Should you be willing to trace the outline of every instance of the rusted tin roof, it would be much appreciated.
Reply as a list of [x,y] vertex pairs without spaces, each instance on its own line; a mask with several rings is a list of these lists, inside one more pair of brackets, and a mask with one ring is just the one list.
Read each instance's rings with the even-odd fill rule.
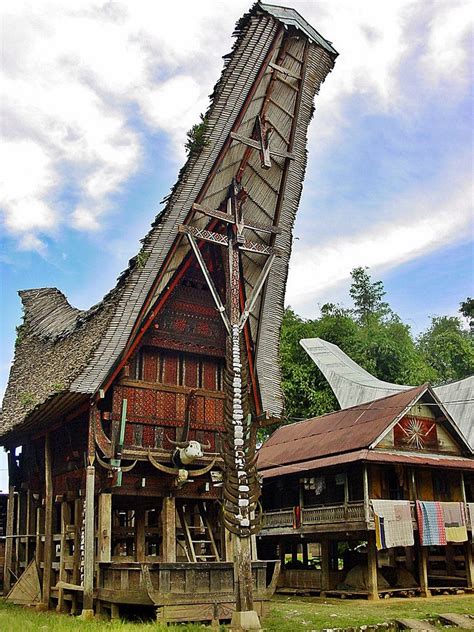
[[[379,379],[369,373],[354,361],[337,346],[321,338],[301,339],[301,345],[322,372],[332,389],[342,409],[354,406],[412,388],[413,386],[390,383]],[[474,375],[433,389],[474,451]]]
[[474,470],[474,459],[463,457],[436,455],[412,454],[365,449],[336,455],[269,468],[260,472],[264,479],[285,475],[298,474],[328,467],[356,462],[397,463],[430,467],[445,467],[450,469],[469,470]]
[[293,463],[368,448],[393,421],[400,417],[428,388],[427,384],[385,398],[315,418],[280,427],[263,445],[258,455],[258,468],[263,469],[278,465]]

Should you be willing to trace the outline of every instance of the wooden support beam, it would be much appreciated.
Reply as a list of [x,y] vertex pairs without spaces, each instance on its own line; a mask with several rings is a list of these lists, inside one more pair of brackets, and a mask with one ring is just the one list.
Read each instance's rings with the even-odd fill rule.
[[330,590],[330,576],[329,572],[330,568],[329,561],[329,540],[325,538],[321,540],[320,548],[321,546],[321,596],[325,596],[326,591]]
[[416,544],[417,550],[418,563],[419,583],[420,587],[422,596],[429,597],[431,596],[428,583],[428,548],[421,545],[418,540]]
[[364,503],[364,516],[366,524],[368,524],[370,517],[370,508],[369,487],[368,468],[367,464],[363,464],[363,481]]
[[[81,561],[80,557],[81,549],[80,551],[81,543],[81,534],[83,519],[83,502],[82,498],[77,498],[74,502],[74,530],[73,553],[72,576],[72,583],[76,585],[80,584],[80,565]],[[77,594],[73,593],[71,601],[71,614],[76,615],[78,614],[78,603]]]
[[137,562],[144,562],[146,553],[145,540],[145,518],[146,516],[144,507],[137,507],[135,511],[135,556]]
[[[14,529],[15,497],[14,490],[14,486],[10,484],[9,489],[7,508],[6,537],[5,548],[4,584],[4,594],[7,594],[10,589],[12,576],[11,573],[13,558],[13,539],[12,537]],[[9,459],[9,465],[12,458],[10,451],[8,461]],[[10,481],[11,479],[11,474],[12,470],[10,466]]]
[[469,532],[468,534],[468,541],[464,543],[464,552],[465,558],[466,574],[467,588],[471,590],[474,588],[474,569],[473,554],[472,533],[471,536],[471,541],[469,538]]
[[49,608],[51,593],[52,559],[53,539],[53,527],[52,523],[53,517],[53,494],[52,471],[52,457],[50,441],[50,434],[46,433],[44,442],[45,480],[45,509],[44,507],[45,515],[44,545],[43,566],[42,601],[41,605],[43,609]]
[[250,296],[247,300],[239,322],[239,328],[242,330],[246,322],[265,283],[276,256],[273,252],[268,258],[260,273],[259,277],[254,287]]
[[204,277],[207,283],[217,309],[221,317],[227,332],[230,333],[230,323],[223,304],[209,272],[201,252],[197,244],[193,235],[187,232],[187,237],[191,247],[195,255]]
[[375,535],[375,531],[368,531],[368,545],[367,543],[368,551],[367,557],[368,571],[368,600],[379,600],[378,587],[378,580],[377,573],[378,569],[377,562],[377,555]]
[[176,562],[176,512],[175,497],[164,497],[161,515],[162,529],[162,549],[163,547],[162,558],[163,562],[168,562],[172,563]]
[[[235,224],[233,216],[225,212],[210,209],[199,204],[196,203],[192,205],[193,210],[200,212],[208,216],[218,219],[230,224]],[[281,228],[271,225],[265,225],[254,222],[249,222],[244,219],[244,228],[250,229],[259,232],[275,234],[281,234]]]
[[[246,137],[240,134],[235,132],[231,132],[230,137],[235,141],[239,142],[259,151],[261,151],[261,146],[260,142],[254,139]],[[277,157],[291,160],[295,159],[295,155],[291,152],[276,150],[270,148],[271,155]]]
[[57,584],[59,586],[58,593],[58,602],[56,608],[57,612],[66,612],[67,608],[64,599],[64,588],[60,586],[60,581],[65,584],[66,578],[66,571],[65,567],[66,563],[66,552],[67,542],[66,538],[67,532],[67,527],[70,523],[71,516],[69,503],[66,500],[61,503],[61,530],[60,551],[59,574],[59,578]]
[[269,65],[272,69],[277,71],[284,75],[286,77],[290,77],[298,80],[302,79],[300,75],[290,70],[275,63],[271,62],[270,61]]
[[98,561],[105,562],[111,562],[111,541],[112,519],[112,493],[100,493],[98,499]]
[[84,589],[82,617],[87,618],[93,616],[93,601],[94,579],[94,535],[94,497],[95,475],[95,469],[94,465],[88,465],[86,472],[86,493],[84,510],[85,514],[84,525],[84,571],[83,575],[84,579],[83,583]]

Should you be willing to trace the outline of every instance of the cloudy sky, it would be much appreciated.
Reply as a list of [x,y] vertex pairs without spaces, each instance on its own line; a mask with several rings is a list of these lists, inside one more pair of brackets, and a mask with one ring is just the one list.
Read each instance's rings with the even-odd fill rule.
[[[2,35],[1,88],[2,121],[0,215],[2,226],[2,331],[1,384],[5,384],[13,351],[14,329],[22,317],[17,289],[55,286],[64,291],[73,305],[84,309],[99,300],[115,283],[115,278],[133,256],[185,158],[183,147],[186,132],[208,106],[208,97],[223,65],[221,57],[231,49],[233,25],[250,4],[247,0],[101,1],[73,0],[3,1],[1,23]],[[348,302],[349,270],[358,265],[369,265],[375,278],[383,279],[392,305],[416,333],[427,326],[430,316],[457,312],[459,301],[472,294],[473,234],[472,224],[473,174],[472,98],[472,8],[468,0],[291,0],[291,4],[341,53],[321,92],[309,136],[309,164],[296,229],[286,301],[305,317],[318,315],[318,305],[328,300]]]

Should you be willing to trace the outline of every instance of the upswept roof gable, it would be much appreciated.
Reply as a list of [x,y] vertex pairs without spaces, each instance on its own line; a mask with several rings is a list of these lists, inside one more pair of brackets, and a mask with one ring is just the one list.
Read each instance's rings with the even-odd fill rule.
[[[96,306],[85,312],[72,308],[56,288],[29,292],[25,317],[34,323],[27,336],[49,343],[57,339],[55,350],[65,367],[67,338],[77,332],[86,334],[89,323],[102,313],[100,336],[95,335],[81,357],[81,346],[74,346],[79,355],[73,371],[61,373],[61,382],[70,392],[88,395],[94,394],[110,376],[152,307],[166,288],[189,251],[189,246],[178,235],[179,225],[185,221],[198,229],[207,227],[208,218],[192,210],[193,203],[198,202],[212,209],[218,209],[240,164],[246,163],[242,184],[248,194],[245,211],[249,220],[262,224],[277,224],[281,229],[280,235],[252,236],[252,240],[281,249],[283,254],[275,263],[249,320],[263,409],[271,415],[280,416],[283,405],[278,357],[279,335],[292,237],[291,233],[300,196],[306,165],[306,142],[307,128],[313,114],[313,97],[333,66],[337,52],[320,36],[308,35],[307,23],[295,12],[293,25],[288,14],[285,19],[276,17],[276,9],[257,4],[236,24],[236,40],[231,54],[225,57],[224,69],[211,97],[211,104],[206,116],[206,145],[190,155],[167,199],[165,208],[157,217],[143,243],[142,249],[119,278],[117,286]],[[248,150],[248,145],[230,137],[231,131],[247,138],[251,137],[257,115],[262,112],[264,103],[266,117],[274,129],[271,140],[272,164],[270,169],[262,172],[258,152]],[[12,383],[4,410],[4,429],[22,421],[31,410],[12,403],[24,387],[17,382]],[[264,256],[248,252],[243,262],[245,292],[249,294],[263,264]],[[25,354],[17,353],[12,376],[20,375]],[[40,365],[27,378],[28,385],[42,379]],[[272,99],[265,96],[268,85],[272,85]],[[272,83],[276,73],[280,73],[278,82]]]

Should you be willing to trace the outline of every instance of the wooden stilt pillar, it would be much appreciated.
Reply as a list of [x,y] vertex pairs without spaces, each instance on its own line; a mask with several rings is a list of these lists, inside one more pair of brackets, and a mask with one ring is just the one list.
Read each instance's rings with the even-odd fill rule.
[[467,588],[471,590],[474,588],[474,564],[473,560],[472,539],[469,539],[469,533],[468,535],[468,541],[464,543],[464,547],[465,561],[466,572]]
[[368,600],[375,600],[379,599],[378,589],[377,568],[377,554],[375,536],[375,531],[368,531],[368,553],[367,557],[368,563]]
[[[13,557],[13,538],[14,524],[15,502],[14,487],[10,483],[7,510],[6,536],[5,553],[4,580],[4,594],[7,594],[11,587],[12,583],[12,577],[11,573]],[[9,462],[11,457],[9,453]]]
[[292,565],[296,566],[296,565],[298,561],[298,543],[292,542],[291,548],[292,558]]
[[[234,582],[236,589],[235,593],[236,607],[236,614],[240,613],[244,614],[253,611],[253,592],[252,569],[252,547],[250,538],[240,538],[237,534],[234,538]],[[239,624],[244,629],[246,628],[233,618],[232,620],[234,627],[239,630]]]
[[[77,498],[74,502],[74,531],[72,577],[72,583],[76,585],[80,584],[80,553],[81,533],[83,517],[83,501],[81,498]],[[78,597],[76,591],[74,591],[71,598],[71,614],[76,615],[78,614]]]
[[26,532],[27,536],[25,543],[25,556],[26,566],[30,563],[31,546],[31,540],[30,536],[34,533],[34,522],[33,517],[34,513],[32,503],[32,495],[30,490],[28,488],[26,498],[27,496],[26,515]]
[[[66,581],[66,568],[65,570],[67,551],[66,552],[67,542],[66,538],[67,532],[67,525],[70,524],[70,509],[69,504],[66,500],[61,503],[61,530],[60,551],[59,574],[59,581]],[[67,610],[64,599],[64,589],[59,587],[58,594],[58,603],[56,608],[57,612],[66,612]]]
[[428,597],[431,596],[428,584],[428,548],[417,542],[418,569],[419,573],[419,583],[421,591],[422,596]]
[[50,602],[52,569],[53,529],[53,497],[52,474],[52,459],[49,433],[45,435],[44,450],[45,472],[45,497],[44,495],[45,504],[44,508],[45,514],[44,534],[43,565],[42,600],[40,604],[36,607],[41,610],[45,610],[49,608]]
[[302,542],[302,557],[303,565],[306,567],[308,567],[308,543],[306,542]]
[[111,562],[111,540],[112,518],[112,494],[108,493],[101,493],[98,498],[98,560],[104,562]]
[[135,554],[137,562],[145,562],[145,511],[143,507],[138,507],[135,512]]
[[42,545],[42,535],[44,531],[44,511],[42,507],[37,507],[36,512],[36,537],[35,560],[38,568],[40,568],[40,565],[43,558]]
[[321,558],[320,556],[321,570],[321,596],[325,596],[326,591],[330,590],[330,578],[329,573],[330,569],[329,558],[329,540],[325,537],[321,542],[320,546]]
[[94,541],[95,537],[94,530],[94,496],[95,474],[95,466],[89,465],[86,472],[86,492],[84,512],[85,512],[85,519],[84,524],[85,528],[84,545],[84,576],[83,609],[81,615],[84,619],[93,617],[94,562]]
[[176,562],[176,514],[175,497],[167,497],[163,499],[163,503],[161,516],[162,524],[162,531],[163,535],[162,544],[163,549],[162,558],[164,562]]

